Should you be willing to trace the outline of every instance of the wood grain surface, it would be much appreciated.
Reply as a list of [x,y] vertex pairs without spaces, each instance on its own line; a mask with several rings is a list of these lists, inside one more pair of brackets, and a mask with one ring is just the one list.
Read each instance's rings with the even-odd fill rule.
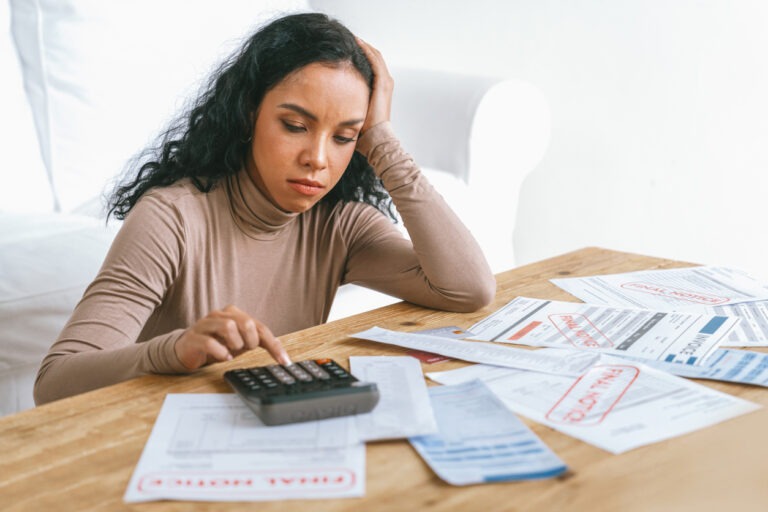
[[[0,509],[16,511],[89,510],[185,511],[189,510],[330,511],[587,511],[768,510],[768,413],[765,408],[705,429],[616,456],[534,422],[523,419],[569,466],[568,474],[551,480],[452,487],[436,477],[405,440],[367,444],[366,494],[364,498],[247,503],[159,502],[127,504],[121,499],[167,393],[230,393],[221,376],[226,369],[271,363],[267,356],[258,350],[226,363],[215,364],[189,376],[147,376],[39,407],[0,419]],[[408,331],[452,325],[466,328],[517,296],[577,301],[547,280],[554,278],[690,266],[693,264],[596,248],[587,248],[499,274],[497,295],[493,304],[469,315],[441,312],[401,303],[280,337],[294,360],[331,356],[346,366],[350,355],[403,355],[407,350],[352,338],[347,335],[373,326]],[[768,406],[768,388],[699,380],[703,385]],[[422,366],[425,371],[440,371],[467,365],[456,360]]]

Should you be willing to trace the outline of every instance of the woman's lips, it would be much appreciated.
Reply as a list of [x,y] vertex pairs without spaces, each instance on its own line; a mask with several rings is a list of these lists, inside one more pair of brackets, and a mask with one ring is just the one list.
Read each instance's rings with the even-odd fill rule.
[[310,196],[314,196],[322,193],[325,187],[321,184],[317,182],[310,180],[305,180],[288,180],[288,185],[294,190],[303,195]]

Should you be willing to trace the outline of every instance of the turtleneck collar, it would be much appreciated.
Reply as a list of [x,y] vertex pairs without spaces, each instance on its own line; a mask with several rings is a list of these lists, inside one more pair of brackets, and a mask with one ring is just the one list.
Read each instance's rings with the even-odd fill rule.
[[246,170],[244,169],[236,174],[226,178],[226,190],[229,198],[231,212],[236,225],[248,236],[255,239],[275,239],[300,213],[285,212],[276,206],[259,190]]

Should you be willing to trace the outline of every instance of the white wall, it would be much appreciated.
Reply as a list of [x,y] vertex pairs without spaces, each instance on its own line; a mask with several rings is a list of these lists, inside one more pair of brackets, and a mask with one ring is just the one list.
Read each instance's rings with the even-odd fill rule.
[[764,199],[768,192],[768,2],[761,0],[474,0],[412,1],[311,0],[313,7],[335,16],[382,51],[391,65],[416,66],[522,78],[538,86],[551,102],[553,136],[546,158],[524,183],[514,244],[519,264],[591,245],[703,263],[732,265],[768,278],[768,234]]

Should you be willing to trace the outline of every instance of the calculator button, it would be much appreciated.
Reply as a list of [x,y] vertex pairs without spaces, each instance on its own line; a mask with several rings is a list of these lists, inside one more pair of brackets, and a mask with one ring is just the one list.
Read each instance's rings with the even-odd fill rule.
[[312,378],[310,374],[305,371],[299,364],[295,363],[290,365],[286,366],[286,369],[292,373],[295,377],[303,382],[311,382]]
[[326,380],[330,378],[327,372],[320,367],[316,362],[311,360],[299,362],[300,365],[316,378],[322,380]]
[[277,380],[286,385],[292,385],[296,383],[296,379],[285,370],[282,366],[278,365],[271,365],[266,367],[269,371]]

